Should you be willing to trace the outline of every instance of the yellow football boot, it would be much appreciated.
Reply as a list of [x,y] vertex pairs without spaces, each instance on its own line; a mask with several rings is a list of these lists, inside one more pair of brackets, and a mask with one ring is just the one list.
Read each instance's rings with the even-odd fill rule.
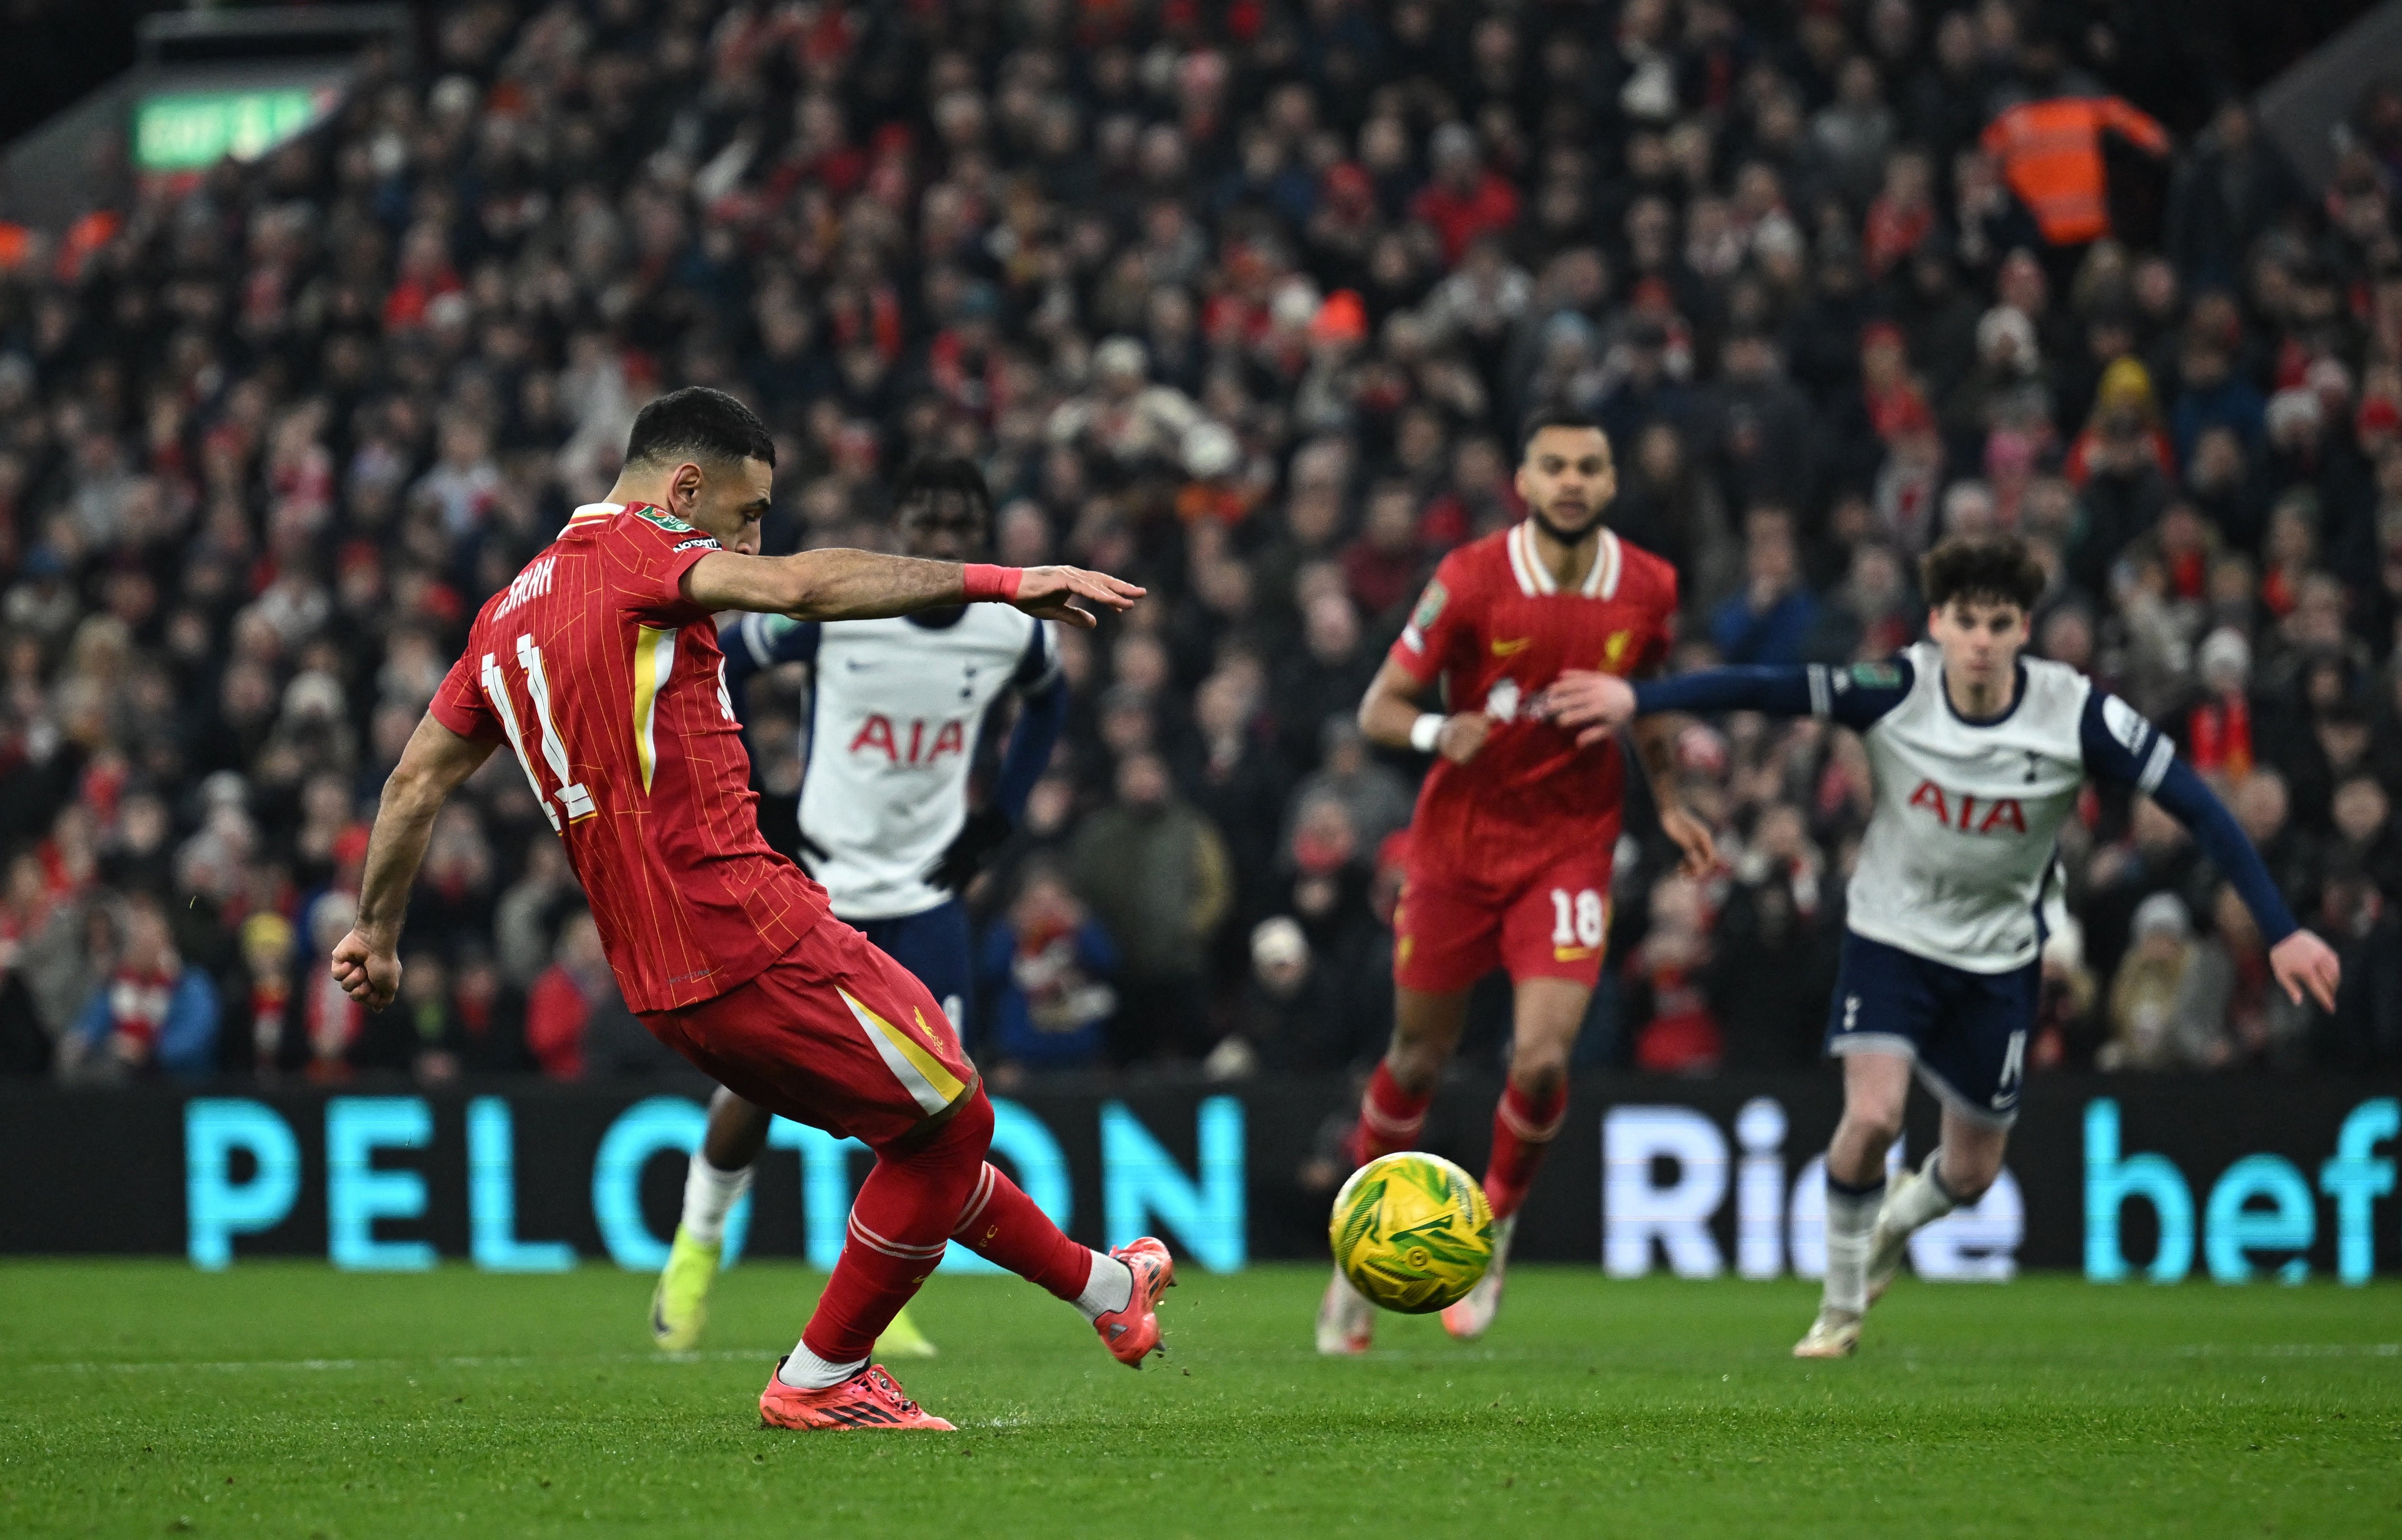
[[672,1242],[670,1257],[656,1287],[650,1312],[650,1324],[655,1345],[664,1352],[688,1352],[697,1345],[707,1320],[707,1296],[718,1270],[722,1246],[698,1244],[681,1224]]

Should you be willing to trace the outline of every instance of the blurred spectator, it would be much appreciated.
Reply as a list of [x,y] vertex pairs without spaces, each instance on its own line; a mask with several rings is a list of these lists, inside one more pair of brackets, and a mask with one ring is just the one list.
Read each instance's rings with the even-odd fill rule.
[[1088,817],[1073,843],[1073,883],[1121,951],[1120,1008],[1112,1022],[1111,1056],[1118,1062],[1156,1055],[1197,1059],[1209,1046],[1208,964],[1209,944],[1232,898],[1231,873],[1223,841],[1206,817],[1177,796],[1164,763],[1154,752],[1140,750],[1127,754],[1117,770],[1115,801]]
[[1635,1037],[1634,1066],[1645,1071],[1681,1074],[1708,1073],[1719,1066],[1723,1052],[1722,1034],[1703,983],[1713,955],[1699,887],[1689,877],[1674,873],[1655,883],[1650,895],[1650,928],[1624,963],[1631,1017],[1645,1024]]
[[2309,1060],[2310,1007],[2297,1005],[2275,982],[2269,968],[2267,948],[2252,916],[2229,885],[2221,885],[2215,895],[2214,931],[2201,941],[2173,1011],[2198,1056],[2195,1068],[2243,1063],[2283,1069],[2303,1068]]
[[2118,967],[2108,999],[2110,1036],[2096,1059],[2101,1069],[2210,1068],[2225,1061],[2230,1050],[2221,1035],[2222,1021],[2199,1009],[2188,982],[2200,965],[2187,906],[2173,893],[2154,893],[2138,906],[2133,918],[2130,947]]
[[2037,1070],[2088,1066],[2099,1052],[2094,1017],[2097,985],[2085,965],[2082,927],[2064,909],[2043,946],[2036,1021],[2027,1049],[2028,1068]]
[[578,910],[561,925],[552,965],[536,980],[528,997],[525,1030],[527,1046],[544,1074],[556,1079],[574,1080],[587,1075],[654,1070],[674,1062],[624,1005],[588,911]]
[[455,1079],[460,1071],[463,1031],[450,997],[450,975],[441,956],[421,949],[404,958],[399,996],[392,1008],[375,1019],[376,1054],[390,1067],[404,1068],[423,1083],[437,1084]]
[[1276,674],[1272,703],[1289,763],[1315,763],[1330,720],[1350,720],[1382,659],[1366,645],[1352,600],[1340,591],[1322,591],[1308,598],[1304,609],[1303,651]]
[[977,1048],[1005,1085],[1028,1071],[1090,1067],[1101,1063],[1107,1024],[1118,1007],[1118,997],[1110,981],[1118,964],[1117,950],[1107,933],[1091,916],[1057,868],[1039,863],[1024,871],[1017,894],[1004,915],[987,930],[977,969],[990,1025]]
[[1833,989],[1839,931],[1828,923],[1825,860],[1810,840],[1799,809],[1778,803],[1760,814],[1751,840],[1734,863],[1733,881],[1718,916],[1707,988],[1724,1040],[1725,1062],[1747,1068],[1803,1067],[1816,1061],[1824,1032],[1827,994]]
[[2402,923],[2379,889],[2356,870],[2341,869],[2330,873],[2324,889],[2324,902],[2311,919],[2337,948],[2345,971],[2335,1014],[2324,1024],[2320,1058],[2334,1066],[2355,1073],[2391,1070],[2402,1062]]
[[[327,1082],[347,1079],[356,1068],[355,1057],[367,1016],[364,1009],[333,980],[329,968],[311,968],[300,975],[309,983],[300,1002],[300,1023],[307,1051],[306,1070],[311,1079]],[[357,905],[354,895],[337,892],[319,901],[310,918],[307,930],[312,957],[330,957],[333,948],[356,922]]]
[[220,1005],[215,986],[203,971],[186,966],[173,945],[168,924],[156,898],[136,893],[123,902],[123,941],[108,976],[88,1002],[62,1046],[61,1067],[70,1078],[104,1081],[165,1073],[190,1077],[214,1070]]
[[1729,664],[1792,665],[1803,661],[1803,650],[1818,614],[1818,603],[1804,581],[1789,512],[1780,507],[1763,506],[1753,509],[1746,518],[1746,584],[1742,592],[1724,600],[1711,615],[1711,637]]
[[263,1075],[285,1068],[287,1049],[297,1052],[291,1022],[295,1001],[296,929],[283,915],[269,912],[249,915],[241,925],[242,979],[247,989],[241,1001],[246,1009],[235,1024],[246,1032],[251,1065]]
[[1373,851],[1409,823],[1415,799],[1409,784],[1392,767],[1374,758],[1354,715],[1335,715],[1326,718],[1320,735],[1319,769],[1303,779],[1294,791],[1287,827],[1301,823],[1301,812],[1314,798],[1330,798],[1341,804],[1347,817],[1347,830],[1357,852]]
[[2256,241],[2303,196],[2298,181],[2273,142],[2260,132],[2249,103],[2240,96],[2229,96],[2177,172],[2168,208],[2164,241],[2168,254],[2191,283],[2231,287],[2241,278],[2240,264]]

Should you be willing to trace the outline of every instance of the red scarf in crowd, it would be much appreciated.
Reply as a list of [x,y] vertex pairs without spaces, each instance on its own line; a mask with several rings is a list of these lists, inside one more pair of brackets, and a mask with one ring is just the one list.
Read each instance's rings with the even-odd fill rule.
[[180,970],[133,969],[130,967],[117,969],[111,979],[108,996],[113,1032],[129,1037],[146,1047],[156,1043],[173,999]]

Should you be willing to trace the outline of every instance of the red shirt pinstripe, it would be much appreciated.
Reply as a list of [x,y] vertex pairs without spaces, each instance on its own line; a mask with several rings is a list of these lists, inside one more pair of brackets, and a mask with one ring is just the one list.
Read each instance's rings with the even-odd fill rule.
[[1604,530],[1594,567],[1577,591],[1564,593],[1535,557],[1531,525],[1524,523],[1456,548],[1443,559],[1388,657],[1422,685],[1440,678],[1447,711],[1484,711],[1494,721],[1483,749],[1465,765],[1439,758],[1423,784],[1411,826],[1412,865],[1498,891],[1512,889],[1576,844],[1615,846],[1622,810],[1625,767],[1614,741],[1580,751],[1570,735],[1531,714],[1532,701],[1567,668],[1599,669],[1624,676],[1646,672],[1667,654],[1677,604],[1677,573],[1671,564]]
[[479,611],[463,653],[430,706],[437,722],[466,737],[510,740],[581,881],[628,1008],[641,1013],[694,1004],[746,983],[790,950],[827,912],[824,890],[765,842],[758,829],[748,757],[720,672],[722,658],[711,616],[681,596],[682,575],[718,543],[656,507],[596,504],[578,509],[562,534]]

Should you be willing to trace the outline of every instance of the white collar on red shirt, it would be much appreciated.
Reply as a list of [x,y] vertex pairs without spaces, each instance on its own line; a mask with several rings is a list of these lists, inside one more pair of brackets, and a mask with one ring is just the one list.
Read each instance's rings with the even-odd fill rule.
[[[1505,542],[1514,577],[1523,593],[1530,598],[1558,593],[1558,583],[1538,553],[1533,520],[1527,519],[1510,530]],[[1614,598],[1624,566],[1621,544],[1614,532],[1605,528],[1600,532],[1600,543],[1594,559],[1579,591],[1586,598]]]
[[568,522],[571,526],[588,519],[610,516],[624,512],[625,505],[606,502],[581,505],[573,510]]

